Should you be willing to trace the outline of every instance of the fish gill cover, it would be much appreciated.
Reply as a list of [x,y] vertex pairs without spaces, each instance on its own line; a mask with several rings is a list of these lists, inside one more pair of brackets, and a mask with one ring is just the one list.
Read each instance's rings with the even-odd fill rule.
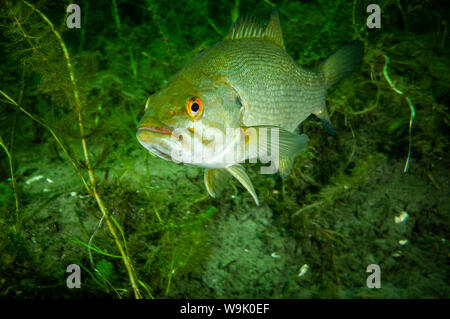
[[[369,1],[238,1],[171,1],[149,0],[77,1],[81,14],[80,27],[69,28],[67,22],[75,9],[67,10],[70,1],[5,1],[0,2],[0,298],[49,298],[98,297],[125,298],[448,298],[449,171],[448,142],[449,68],[448,11],[443,1],[379,1],[381,28],[368,28]],[[328,56],[353,39],[364,45],[364,59],[352,74],[328,90],[326,104],[336,135],[329,135],[313,115],[303,122],[295,133],[309,136],[307,147],[299,154],[288,177],[260,174],[260,164],[245,165],[259,199],[259,207],[236,179],[227,179],[221,195],[211,199],[204,185],[203,169],[165,161],[144,150],[134,135],[148,97],[162,89],[187,62],[227,36],[231,23],[241,16],[252,15],[264,26],[275,6],[278,10],[286,51],[298,65],[316,70]],[[77,265],[82,273],[81,289],[68,289],[68,265]],[[368,265],[379,265],[382,274],[380,288],[368,288]]]

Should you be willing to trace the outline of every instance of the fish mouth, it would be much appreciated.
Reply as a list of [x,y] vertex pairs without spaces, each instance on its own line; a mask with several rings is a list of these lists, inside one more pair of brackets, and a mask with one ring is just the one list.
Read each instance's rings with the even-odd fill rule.
[[138,126],[138,130],[144,131],[148,131],[158,133],[172,135],[173,131],[174,130],[167,126],[157,127],[148,125]]
[[140,144],[145,147],[148,151],[161,158],[166,160],[170,160],[171,156],[170,155],[170,148],[166,141],[158,139],[155,140],[152,136],[154,131],[150,130],[138,130],[137,134],[137,138]]
[[138,127],[136,136],[141,145],[145,147],[149,151],[155,155],[165,160],[171,160],[170,149],[170,141],[173,134],[173,129],[167,126],[162,126],[142,125]]

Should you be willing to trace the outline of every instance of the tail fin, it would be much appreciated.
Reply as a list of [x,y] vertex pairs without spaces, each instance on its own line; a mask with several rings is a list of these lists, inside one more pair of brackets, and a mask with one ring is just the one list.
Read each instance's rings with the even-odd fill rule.
[[325,77],[327,88],[331,87],[333,85],[341,80],[351,73],[355,67],[359,64],[363,56],[363,47],[362,43],[358,42],[351,42],[341,48],[333,54],[326,60],[321,64],[319,68],[323,73]]

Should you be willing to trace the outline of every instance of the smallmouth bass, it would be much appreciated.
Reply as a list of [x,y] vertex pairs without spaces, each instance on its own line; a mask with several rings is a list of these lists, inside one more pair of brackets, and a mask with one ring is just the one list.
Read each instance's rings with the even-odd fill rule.
[[325,128],[331,134],[335,134],[325,106],[326,90],[349,74],[361,60],[363,53],[362,44],[351,43],[338,50],[315,70],[302,69],[285,51],[278,11],[274,10],[266,26],[261,25],[251,19],[238,19],[232,26],[227,38],[201,53],[190,61],[171,79],[167,85],[147,99],[146,111],[138,126],[137,138],[142,145],[154,154],[164,159],[206,168],[204,178],[206,189],[212,197],[217,197],[230,173],[250,192],[258,206],[259,202],[253,186],[241,163],[247,160],[254,162],[258,157],[263,162],[271,162],[271,169],[266,169],[266,173],[279,172],[283,178],[289,175],[296,157],[306,146],[308,138],[305,134],[298,135],[293,131],[312,113],[320,118]]

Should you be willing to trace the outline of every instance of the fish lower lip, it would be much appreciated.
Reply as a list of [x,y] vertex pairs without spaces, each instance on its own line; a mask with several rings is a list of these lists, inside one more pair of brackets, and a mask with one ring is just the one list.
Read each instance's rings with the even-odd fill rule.
[[165,134],[169,134],[170,135],[174,132],[168,127],[158,127],[150,126],[146,125],[148,126],[142,126],[138,127],[139,130],[143,130],[148,131]]
[[169,154],[170,151],[163,148],[157,145],[151,145],[144,142],[140,141],[143,146],[151,153],[157,156],[166,160],[170,160],[171,156]]
[[150,151],[150,152],[159,157],[166,160],[170,160],[171,157],[167,154],[155,148],[152,148]]

